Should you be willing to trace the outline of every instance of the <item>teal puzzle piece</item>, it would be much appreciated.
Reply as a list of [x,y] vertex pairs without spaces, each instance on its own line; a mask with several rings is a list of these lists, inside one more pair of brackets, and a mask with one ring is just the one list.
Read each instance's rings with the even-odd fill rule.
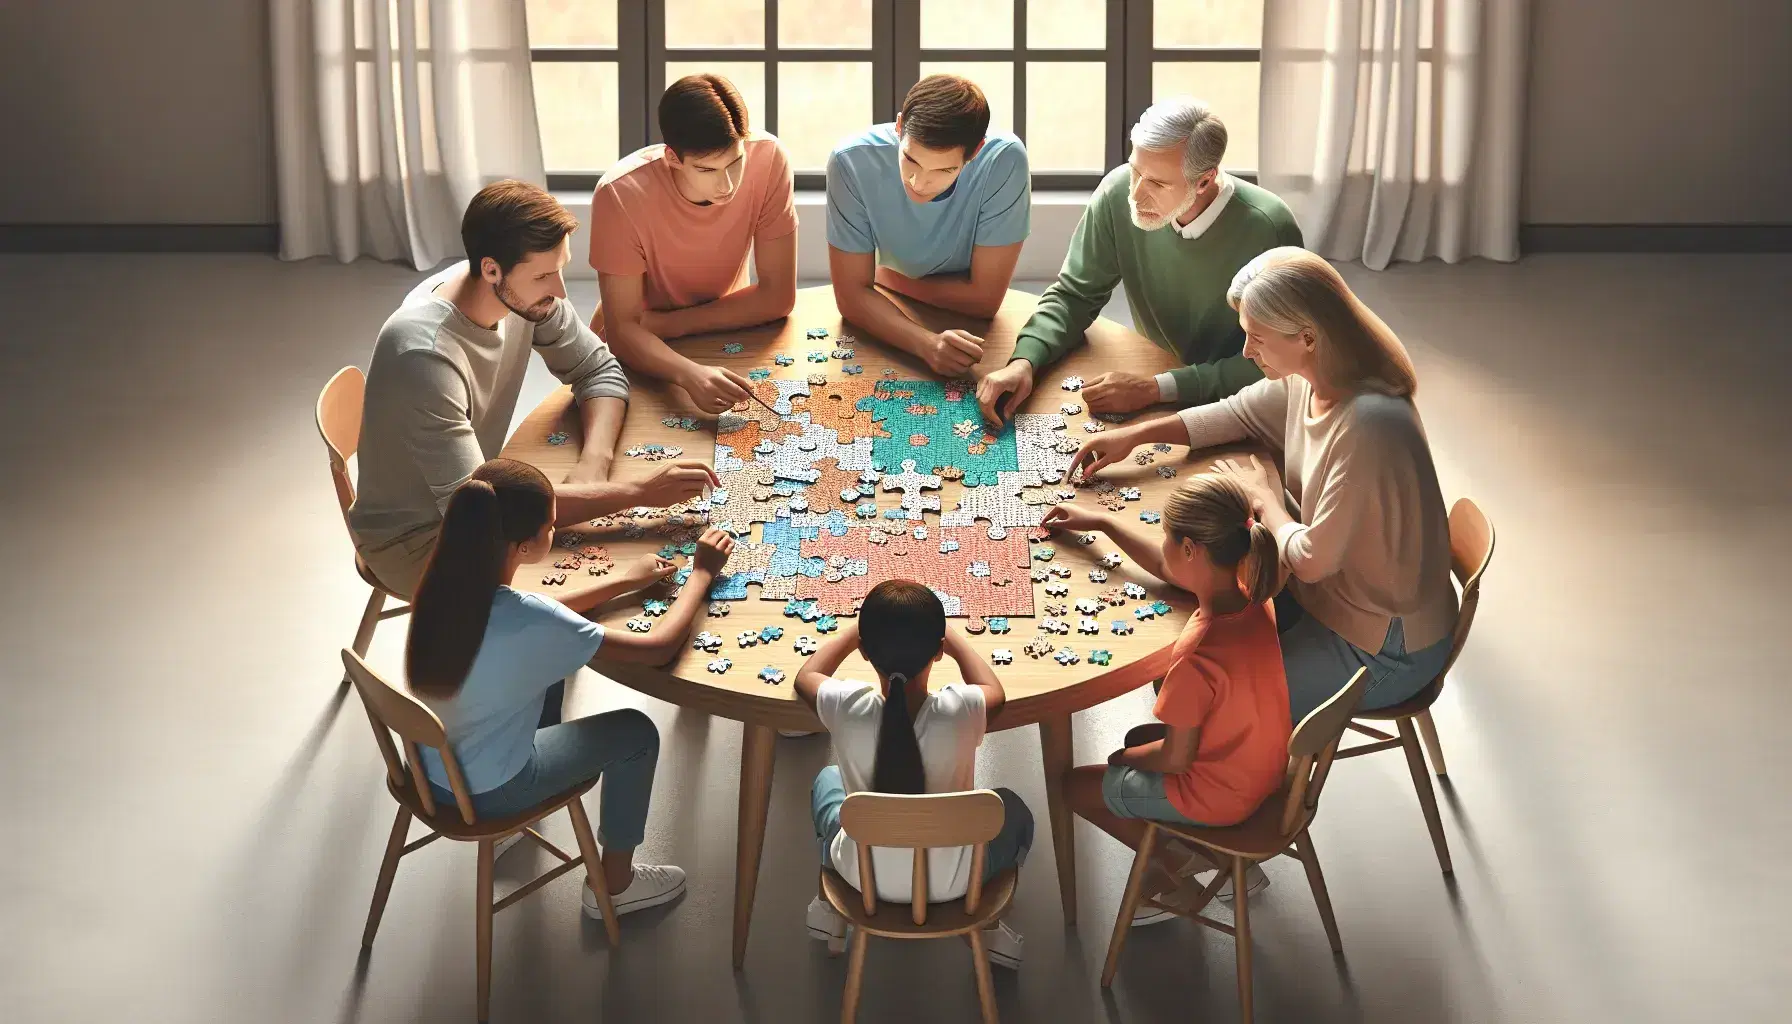
[[[873,439],[873,460],[893,469],[912,459],[920,472],[927,473],[948,465],[964,470],[963,486],[969,487],[997,485],[999,472],[1020,470],[1014,430],[1011,422],[979,454],[971,454],[969,447],[983,444],[984,426],[973,388],[927,380],[890,380],[879,382],[878,392],[859,401],[857,409],[871,413],[888,436]],[[979,425],[967,438],[954,434],[952,424],[968,420]],[[913,413],[910,407],[933,407],[934,413]],[[909,392],[907,397],[897,397],[896,392]]]

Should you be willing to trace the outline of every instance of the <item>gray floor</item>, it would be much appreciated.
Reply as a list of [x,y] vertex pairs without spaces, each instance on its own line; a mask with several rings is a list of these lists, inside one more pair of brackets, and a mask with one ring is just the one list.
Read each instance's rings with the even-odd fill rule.
[[[1790,568],[1786,535],[1792,260],[1782,257],[1537,257],[1518,265],[1432,265],[1347,274],[1413,349],[1446,494],[1477,496],[1501,530],[1477,631],[1436,713],[1454,779],[1444,812],[1458,872],[1439,877],[1401,759],[1382,756],[1340,767],[1315,828],[1347,950],[1332,959],[1297,867],[1271,866],[1275,884],[1253,908],[1261,1021],[1761,1021],[1786,1019],[1789,807],[1783,587]],[[372,957],[358,961],[358,937],[391,810],[363,716],[335,685],[365,590],[355,577],[310,416],[317,387],[340,364],[364,361],[375,329],[416,274],[376,263],[284,265],[254,257],[0,257],[7,372],[0,386],[0,669],[8,697],[0,728],[7,880],[0,893],[0,984],[10,1021],[460,1021],[472,1017],[472,850],[440,843],[405,861]],[[826,739],[783,741],[747,970],[733,974],[728,959],[737,726],[654,702],[586,674],[572,710],[644,706],[666,736],[645,856],[684,864],[693,882],[682,904],[627,919],[616,951],[577,912],[576,884],[563,880],[497,919],[494,1020],[832,1021],[845,967],[806,939],[800,915],[815,882],[805,790],[827,755]],[[1136,933],[1111,995],[1096,982],[1126,864],[1116,843],[1080,825],[1082,921],[1063,927],[1049,842],[1026,865],[1014,922],[1028,938],[1025,969],[996,978],[1007,1020],[1147,1022],[1234,1019],[1231,943],[1180,922]],[[873,946],[861,1020],[974,1020],[974,991],[960,945]],[[982,777],[1013,786],[1045,817],[1034,735],[1008,733],[985,743]],[[1077,718],[1078,759],[1099,760],[1150,707],[1140,692]],[[395,665],[403,631],[376,639],[375,662]],[[520,878],[534,852],[503,862],[500,876]],[[552,381],[537,371],[524,407]]]

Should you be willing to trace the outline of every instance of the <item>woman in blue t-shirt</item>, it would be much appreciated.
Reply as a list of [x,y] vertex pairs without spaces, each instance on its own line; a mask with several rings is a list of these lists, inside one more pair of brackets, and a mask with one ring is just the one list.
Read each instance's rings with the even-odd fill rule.
[[[677,571],[671,562],[651,555],[556,599],[511,588],[520,565],[541,560],[554,543],[554,489],[542,472],[525,463],[497,458],[485,463],[450,497],[438,541],[413,600],[404,664],[411,690],[440,717],[480,817],[515,815],[566,789],[602,777],[599,828],[604,876],[618,915],[665,903],[683,893],[686,875],[679,867],[633,864],[633,851],[643,839],[659,745],[656,725],[638,709],[624,709],[560,723],[556,711],[543,716],[549,693],[602,650],[603,660],[660,664],[677,654],[714,577],[733,548],[732,536],[711,529],[699,540],[689,580],[652,632],[611,634],[583,615],[621,594],[655,583]],[[439,806],[454,802],[440,752],[424,747],[420,755]],[[601,916],[589,889],[582,901],[589,916]]]

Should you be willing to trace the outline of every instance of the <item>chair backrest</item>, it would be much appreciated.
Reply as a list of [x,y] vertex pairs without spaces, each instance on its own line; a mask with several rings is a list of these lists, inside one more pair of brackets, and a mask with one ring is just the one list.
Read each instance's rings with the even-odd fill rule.
[[901,795],[860,792],[847,797],[841,809],[841,827],[858,846],[859,882],[867,915],[876,913],[876,889],[871,850],[878,847],[914,850],[911,896],[911,916],[916,925],[925,925],[929,881],[927,849],[974,846],[969,886],[965,899],[966,914],[974,913],[981,898],[982,877],[986,863],[987,845],[1002,829],[1005,813],[1001,797],[989,789],[945,794]]
[[1495,531],[1489,519],[1473,500],[1462,497],[1451,509],[1449,523],[1452,569],[1461,589],[1458,616],[1453,631],[1449,656],[1438,676],[1440,680],[1446,676],[1466,643],[1478,606],[1482,576],[1490,563],[1495,545]]
[[1367,668],[1359,668],[1346,685],[1297,724],[1288,743],[1289,760],[1287,794],[1280,823],[1281,834],[1290,835],[1297,831],[1313,814],[1343,733],[1355,712],[1368,684]]
[[315,411],[317,427],[329,451],[331,475],[341,509],[345,516],[356,498],[354,484],[348,473],[347,461],[356,454],[362,422],[365,390],[365,376],[357,366],[346,366],[333,375],[320,393]]
[[[351,649],[342,649],[343,663],[365,706],[393,788],[403,793],[409,786],[428,817],[437,815],[436,802],[418,755],[419,746],[434,747],[442,757],[460,815],[467,825],[475,824],[476,817],[461,768],[445,736],[445,729],[438,717],[417,698],[376,673]],[[396,732],[400,744],[395,745],[391,736]]]

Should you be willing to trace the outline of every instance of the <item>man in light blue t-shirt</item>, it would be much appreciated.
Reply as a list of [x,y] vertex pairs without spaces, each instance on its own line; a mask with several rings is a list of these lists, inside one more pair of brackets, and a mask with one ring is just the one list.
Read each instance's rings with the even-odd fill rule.
[[1030,225],[1030,172],[1023,144],[1011,134],[987,135],[989,108],[982,91],[971,81],[954,75],[931,75],[911,88],[894,123],[878,125],[839,144],[827,165],[828,229],[831,277],[839,312],[864,332],[914,354],[943,376],[962,375],[982,358],[982,338],[963,330],[932,331],[912,322],[878,287],[977,318],[992,318],[1004,298]]

